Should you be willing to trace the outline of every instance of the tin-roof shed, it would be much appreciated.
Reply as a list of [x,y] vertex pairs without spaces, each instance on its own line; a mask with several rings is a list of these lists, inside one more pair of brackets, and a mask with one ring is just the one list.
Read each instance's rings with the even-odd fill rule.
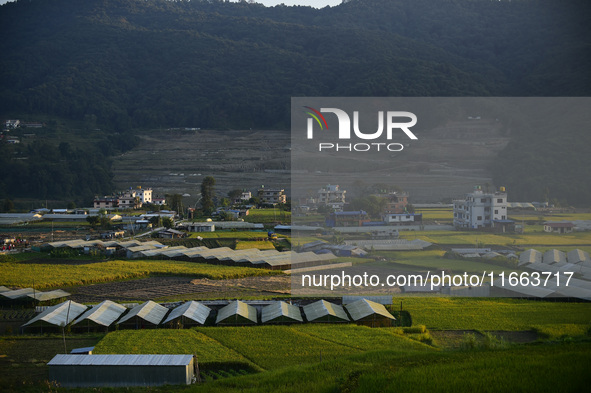
[[49,307],[44,311],[23,325],[21,327],[34,326],[38,326],[42,327],[47,325],[55,327],[59,327],[67,325],[75,319],[87,309],[87,306],[71,301],[67,301],[55,306]]
[[350,320],[342,306],[331,303],[324,300],[320,300],[318,301],[303,307],[304,314],[309,322],[349,322]]
[[118,325],[138,329],[140,328],[155,327],[162,321],[168,312],[169,309],[152,301],[146,301],[146,302],[133,308],[122,318],[117,323]]
[[178,322],[184,326],[197,325],[204,325],[211,311],[210,308],[196,301],[188,301],[172,310],[168,317],[162,324]]
[[567,253],[567,259],[569,263],[577,264],[580,263],[586,262],[590,262],[591,260],[589,253],[585,251],[579,249],[575,249],[570,251]]
[[41,303],[42,302],[49,302],[49,301],[68,297],[71,294],[67,292],[60,289],[46,292],[37,292],[26,295],[31,299]]
[[98,327],[107,328],[123,315],[127,309],[125,306],[116,303],[109,300],[106,300],[101,303],[92,307],[74,321],[72,326],[78,328],[85,328],[89,329]]
[[50,381],[55,381],[65,387],[104,387],[147,386],[176,385],[189,385],[194,377],[194,361],[192,355],[94,355],[58,354],[48,363]]
[[362,299],[347,305],[345,307],[351,317],[355,322],[373,327],[382,326],[391,326],[391,321],[396,320],[386,309],[384,305],[366,299]]
[[548,264],[565,264],[566,262],[566,255],[564,252],[554,249],[546,251],[543,255],[543,260],[542,258],[543,263]]
[[541,252],[534,249],[529,249],[520,254],[519,259],[518,265],[520,266],[533,263],[541,263],[542,261],[542,254]]
[[258,322],[256,308],[241,301],[235,300],[219,310],[216,320],[216,324],[232,325],[255,324]]
[[262,313],[261,319],[262,323],[294,323],[303,322],[303,320],[300,309],[296,306],[282,301],[278,301],[263,308]]

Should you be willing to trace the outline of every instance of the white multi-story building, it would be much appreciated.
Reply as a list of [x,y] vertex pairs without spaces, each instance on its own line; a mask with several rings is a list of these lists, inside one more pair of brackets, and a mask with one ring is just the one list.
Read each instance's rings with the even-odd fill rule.
[[330,185],[330,184],[318,190],[318,197],[317,204],[322,205],[326,205],[337,211],[342,211],[343,207],[345,203],[345,198],[346,190],[339,190],[339,185]]
[[140,201],[144,204],[148,204],[152,203],[152,196],[153,192],[151,188],[145,189],[141,189],[141,185],[136,192],[136,194],[140,199]]
[[265,189],[263,185],[258,191],[258,196],[262,204],[273,204],[273,205],[281,203],[286,204],[286,197],[284,189]]
[[457,228],[473,229],[488,228],[494,227],[494,221],[503,221],[507,220],[507,194],[502,186],[499,191],[492,193],[487,193],[483,192],[480,186],[477,186],[473,192],[466,195],[464,199],[453,201],[454,225]]

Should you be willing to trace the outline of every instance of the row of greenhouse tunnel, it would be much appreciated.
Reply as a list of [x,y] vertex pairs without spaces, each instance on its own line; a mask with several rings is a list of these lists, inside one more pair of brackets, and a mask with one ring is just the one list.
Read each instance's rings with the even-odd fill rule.
[[198,301],[188,301],[181,304],[167,307],[150,300],[130,308],[107,299],[96,306],[89,307],[70,300],[48,308],[21,326],[22,331],[43,333],[67,328],[74,332],[106,331],[116,329],[179,328],[185,328],[197,326],[236,326],[264,324],[333,323],[356,323],[373,327],[394,325],[395,318],[384,305],[364,298],[361,298],[348,304],[340,305],[324,300],[315,301],[301,306],[283,301],[257,302],[250,303],[238,300],[230,301],[223,305],[214,305],[210,307]]

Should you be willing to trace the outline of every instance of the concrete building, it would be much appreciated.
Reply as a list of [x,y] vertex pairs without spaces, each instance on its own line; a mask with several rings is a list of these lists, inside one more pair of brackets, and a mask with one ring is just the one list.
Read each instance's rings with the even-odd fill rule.
[[16,119],[18,120],[6,120],[5,123],[5,128],[8,129],[16,129],[20,124],[20,120]]
[[153,198],[152,201],[153,204],[163,206],[161,205],[166,205],[166,200],[165,198],[157,197],[155,198]]
[[96,209],[107,209],[114,208],[118,207],[119,203],[118,198],[117,198],[113,196],[105,196],[103,197],[95,197],[94,201],[93,202],[93,207]]
[[392,225],[401,224],[409,224],[413,223],[422,222],[422,214],[408,213],[387,213],[383,215],[383,221],[388,224],[394,224]]
[[286,197],[284,189],[280,189],[264,188],[264,186],[258,190],[258,195],[261,204],[266,204],[273,205],[281,203],[286,204]]
[[189,232],[214,232],[215,230],[215,223],[213,222],[193,222],[189,224],[188,224],[187,228]]
[[324,205],[328,206],[336,211],[342,211],[345,203],[345,198],[346,190],[340,190],[339,185],[330,185],[330,184],[318,190],[318,194],[317,205]]
[[142,204],[151,204],[153,201],[152,197],[153,193],[152,188],[142,189],[140,185],[139,187],[138,185],[138,189],[135,194],[139,197]]
[[499,191],[493,193],[483,192],[480,186],[477,186],[473,192],[465,195],[465,199],[453,201],[454,225],[457,229],[473,229],[492,228],[494,225],[494,221],[507,220],[507,194],[502,186]]
[[116,387],[139,386],[186,385],[190,385],[195,375],[194,356],[192,355],[95,355],[58,354],[48,363],[49,369],[49,380],[57,382],[62,387]]
[[252,193],[249,191],[243,191],[240,196],[233,201],[232,200],[233,204],[238,205],[247,203],[252,197]]
[[561,234],[565,233],[569,233],[573,232],[574,226],[575,225],[571,222],[545,222],[544,225],[544,231],[546,232],[553,233],[557,233]]
[[408,198],[409,194],[405,192],[391,192],[385,195],[376,195],[380,197],[384,197],[388,200],[384,211],[385,214],[399,214],[407,212]]
[[139,193],[135,190],[130,189],[122,194],[118,199],[119,207],[124,208],[130,208],[132,209],[141,208],[142,204],[141,198],[139,197]]

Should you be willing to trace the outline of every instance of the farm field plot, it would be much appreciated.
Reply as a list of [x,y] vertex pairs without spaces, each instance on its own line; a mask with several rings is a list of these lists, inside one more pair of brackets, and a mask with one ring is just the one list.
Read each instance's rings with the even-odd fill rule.
[[386,350],[408,353],[415,351],[431,351],[432,347],[420,343],[409,339],[397,333],[392,328],[372,328],[350,324],[342,325],[320,324],[307,324],[305,325],[295,325],[290,328],[305,334],[345,346],[365,351],[371,351],[380,348]]
[[455,330],[529,330],[540,325],[549,328],[554,325],[559,328],[559,325],[568,324],[591,327],[591,303],[575,303],[544,301],[494,298],[487,299],[471,298],[408,297],[410,298],[394,298],[394,308],[398,309],[401,300],[403,304],[403,309],[411,313],[413,325],[420,324],[426,325],[428,329]]
[[582,232],[558,235],[543,232],[539,233],[513,234],[496,234],[477,232],[443,231],[422,231],[416,232],[413,231],[409,232],[400,232],[400,237],[411,240],[416,239],[420,239],[437,244],[446,245],[467,245],[475,247],[479,243],[482,247],[486,247],[494,245],[501,246],[550,246],[591,245],[591,232]]
[[62,286],[71,286],[113,281],[157,275],[178,276],[190,276],[196,278],[225,279],[276,274],[263,269],[202,264],[189,262],[168,260],[167,261],[153,260],[146,261],[138,260],[129,261],[121,260],[80,264],[76,261],[69,264],[56,264],[49,260],[41,260],[40,263],[25,263],[9,262],[0,264],[0,285],[22,287],[32,286],[35,282],[37,289],[52,288]]
[[282,210],[278,209],[251,209],[248,216],[243,219],[247,222],[258,223],[277,223],[275,222],[287,223],[287,224],[291,222],[291,212]]
[[[47,370],[46,363],[58,353],[64,353],[64,343],[61,336],[49,337],[30,337],[6,336],[0,338],[0,390],[4,392],[27,390],[31,392],[48,391],[47,386],[42,390],[40,385],[30,386],[47,380]],[[65,348],[69,351],[74,348],[93,346],[104,336],[99,335],[95,336],[88,336],[68,337]]]
[[241,239],[246,240],[266,238],[268,237],[267,231],[216,231],[214,232],[201,232],[191,233],[190,238],[195,238],[199,237],[206,238],[222,238]]
[[370,263],[379,266],[386,266],[390,263],[400,264],[417,267],[420,270],[445,269],[446,271],[461,272],[474,272],[478,273],[484,271],[505,272],[519,271],[519,269],[514,269],[484,262],[479,260],[459,259],[452,259],[442,258],[446,251],[438,250],[429,250],[425,251],[379,251],[374,254],[384,257],[391,262],[382,262]]
[[216,189],[220,195],[226,195],[231,189],[244,188],[254,191],[261,186],[286,188],[290,183],[288,172],[290,165],[289,147],[290,133],[285,131],[229,130],[222,132],[206,129],[195,131],[168,131],[154,130],[140,133],[140,145],[118,157],[113,166],[115,187],[125,189],[131,184],[149,184],[157,195],[180,193],[190,193],[183,202],[191,206],[197,202],[198,197],[195,193],[205,176],[213,176],[216,180]]
[[228,298],[238,298],[242,299],[278,297],[285,296],[289,293],[290,287],[289,277],[281,275],[272,275],[270,276],[258,276],[224,280],[212,280],[207,278],[175,277],[151,277],[138,279],[81,286],[72,289],[71,299],[78,302],[98,303],[104,300],[121,301],[142,301],[151,300],[163,302],[167,301],[198,300]]
[[236,244],[235,250],[253,249],[254,248],[261,250],[270,250],[275,249],[275,244],[271,241],[254,241],[250,240],[252,241],[238,241]]
[[240,354],[204,334],[192,329],[173,330],[169,329],[155,329],[135,331],[130,330],[111,332],[96,345],[94,353],[99,354],[190,354],[198,357],[200,367],[207,368],[216,367],[224,363],[228,364],[241,365],[254,369],[258,368]]
[[343,356],[360,352],[361,350],[351,346],[339,344],[306,334],[305,330],[295,329],[284,326],[258,326],[254,327],[228,327],[194,328],[199,332],[217,340],[226,346],[232,348],[263,368],[269,370],[283,367],[336,359]]

